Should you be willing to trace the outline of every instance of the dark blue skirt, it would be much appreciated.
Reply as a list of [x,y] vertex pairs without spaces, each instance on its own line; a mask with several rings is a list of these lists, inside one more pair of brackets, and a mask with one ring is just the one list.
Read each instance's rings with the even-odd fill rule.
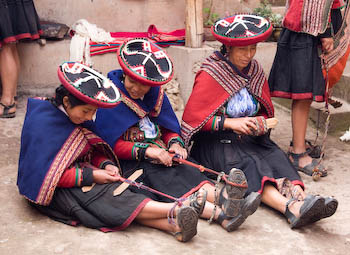
[[[281,33],[277,46],[277,50],[273,64],[270,73],[268,81],[270,88],[271,96],[298,100],[307,99],[311,99],[318,102],[324,101],[325,89],[325,80],[322,72],[321,61],[319,55],[321,52],[321,45],[320,38],[307,34],[294,32],[284,28]],[[340,27],[342,20],[340,10],[332,10],[332,23],[335,34]]]
[[5,43],[11,43],[26,39],[38,39],[40,35],[41,31],[39,20],[34,4],[32,0],[0,0],[0,46]]
[[[300,177],[285,153],[266,135],[256,137],[252,136],[239,136],[232,132],[224,131],[222,132],[201,132],[195,135],[193,144],[190,155],[197,161],[204,166],[219,172],[224,171],[227,175],[232,168],[237,168],[242,170],[246,176],[248,183],[247,195],[252,192],[262,192],[264,186],[267,182],[277,187],[276,179],[287,178],[295,184],[303,185]],[[208,177],[216,179],[217,175],[207,174]]]

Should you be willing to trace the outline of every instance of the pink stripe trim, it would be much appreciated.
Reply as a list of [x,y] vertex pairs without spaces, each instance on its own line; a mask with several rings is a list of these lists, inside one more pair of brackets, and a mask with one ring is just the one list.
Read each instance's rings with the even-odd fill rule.
[[[259,191],[257,192],[261,194],[262,194],[264,187],[266,182],[269,181],[275,183],[277,187],[277,183],[276,179],[264,176],[262,179],[261,183],[261,187]],[[293,184],[302,186],[304,189],[305,191],[304,183],[299,180],[295,180],[291,181]]]
[[182,196],[181,198],[185,198],[192,194],[193,193],[197,191],[203,186],[206,184],[210,184],[210,185],[214,186],[214,184],[208,180],[204,181],[203,180],[200,184],[193,188]]
[[13,36],[8,37],[3,39],[3,42],[6,43],[11,43],[19,41],[17,40],[26,39],[33,39],[31,40],[39,39],[41,34],[43,33],[41,29],[37,34],[35,34],[25,33]]
[[317,102],[323,102],[324,100],[324,96],[319,95],[317,96],[312,96],[314,95],[310,92],[311,93],[294,93],[279,91],[274,91],[270,93],[272,97],[278,97],[283,98],[300,100],[305,99],[312,99]]

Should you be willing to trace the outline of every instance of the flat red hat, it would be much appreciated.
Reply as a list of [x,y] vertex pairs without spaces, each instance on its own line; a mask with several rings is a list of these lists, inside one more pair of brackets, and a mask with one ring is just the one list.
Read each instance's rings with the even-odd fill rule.
[[140,38],[135,39],[127,40],[119,47],[117,54],[119,63],[125,74],[129,76],[133,79],[145,85],[154,86],[160,86],[168,82],[172,79],[173,75],[173,65],[171,60],[164,50],[159,47],[155,44],[151,42],[146,39]]
[[116,106],[119,102],[120,98],[120,94],[118,89],[113,82],[98,72],[80,63],[76,62],[65,62],[59,66],[58,71],[58,75],[59,79],[64,87],[72,94],[82,101],[88,104],[94,105],[101,108],[111,108]]
[[239,14],[219,20],[211,27],[211,31],[215,38],[219,41],[226,45],[231,46],[245,46],[255,44],[262,41],[266,40],[270,36],[272,32],[272,27],[268,20],[262,17],[250,14]]

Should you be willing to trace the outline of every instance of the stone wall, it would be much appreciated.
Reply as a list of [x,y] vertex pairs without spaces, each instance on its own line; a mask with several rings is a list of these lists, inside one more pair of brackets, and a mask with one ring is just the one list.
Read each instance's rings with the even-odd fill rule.
[[150,24],[155,24],[160,30],[167,31],[182,28],[184,28],[185,13],[184,9],[186,0],[98,0],[35,0],[35,6],[41,19],[67,24],[70,27],[77,19],[85,19],[108,31],[146,31]]

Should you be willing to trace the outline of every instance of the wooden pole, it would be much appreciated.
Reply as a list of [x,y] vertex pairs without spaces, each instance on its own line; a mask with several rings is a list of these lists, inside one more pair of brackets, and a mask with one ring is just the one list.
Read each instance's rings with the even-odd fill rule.
[[186,0],[186,40],[185,45],[188,47],[194,48],[198,48],[202,46],[203,38],[203,0]]

